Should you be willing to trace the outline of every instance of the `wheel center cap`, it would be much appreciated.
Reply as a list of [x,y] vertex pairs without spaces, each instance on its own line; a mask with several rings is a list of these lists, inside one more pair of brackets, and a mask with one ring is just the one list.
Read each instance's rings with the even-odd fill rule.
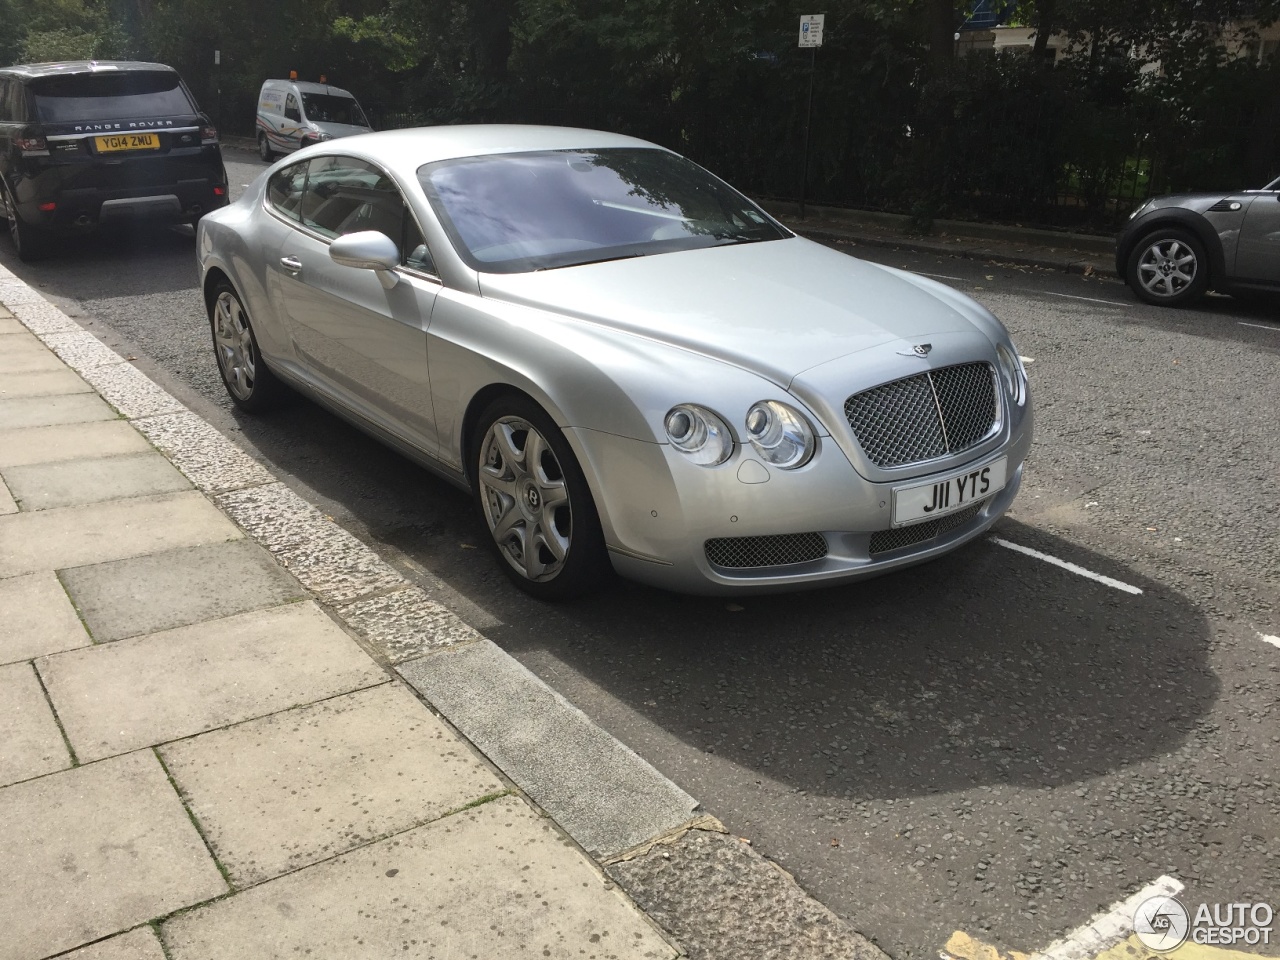
[[535,486],[530,485],[526,488],[525,495],[525,500],[527,505],[530,510],[537,511],[541,505],[541,494]]

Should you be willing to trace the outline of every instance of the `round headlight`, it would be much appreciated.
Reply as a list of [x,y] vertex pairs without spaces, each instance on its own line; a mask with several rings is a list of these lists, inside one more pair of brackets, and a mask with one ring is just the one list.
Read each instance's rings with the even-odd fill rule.
[[806,419],[794,409],[778,401],[761,401],[752,406],[747,414],[745,424],[745,435],[761,458],[772,465],[785,469],[792,469],[802,466],[812,458],[816,443],[814,434]]
[[692,404],[680,404],[670,410],[665,417],[664,424],[671,445],[699,465],[712,466],[722,463],[732,454],[734,442],[727,426],[717,415],[702,407]]
[[1000,370],[1001,380],[1004,385],[1010,400],[1014,404],[1020,406],[1026,401],[1026,379],[1025,368],[1015,350],[1003,344],[997,346],[997,357]]

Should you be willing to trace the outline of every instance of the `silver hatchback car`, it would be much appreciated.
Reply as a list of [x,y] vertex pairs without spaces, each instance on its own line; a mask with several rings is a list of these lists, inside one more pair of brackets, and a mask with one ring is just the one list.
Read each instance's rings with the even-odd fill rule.
[[1025,370],[1004,326],[976,302],[932,280],[855,259],[796,236],[726,184],[676,153],[630,137],[573,129],[498,125],[441,127],[357,136],[308,148],[267,170],[234,205],[201,220],[197,246],[218,366],[234,403],[251,412],[267,407],[283,381],[471,493],[496,554],[516,584],[538,597],[559,598],[586,591],[610,568],[633,579],[677,591],[728,594],[834,584],[934,558],[980,535],[1006,511],[1019,488],[1034,421]]

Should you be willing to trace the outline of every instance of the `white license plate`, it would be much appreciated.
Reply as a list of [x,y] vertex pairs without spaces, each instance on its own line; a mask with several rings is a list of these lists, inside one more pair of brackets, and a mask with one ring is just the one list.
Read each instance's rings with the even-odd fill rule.
[[1001,490],[1006,484],[1007,460],[1002,458],[984,466],[952,475],[944,479],[894,488],[892,526],[898,527],[926,520],[936,519],[958,511]]

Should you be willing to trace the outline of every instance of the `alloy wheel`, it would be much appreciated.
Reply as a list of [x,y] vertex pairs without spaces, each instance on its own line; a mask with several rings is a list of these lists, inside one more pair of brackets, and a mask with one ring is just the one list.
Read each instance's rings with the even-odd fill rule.
[[535,582],[550,581],[562,572],[572,544],[572,511],[568,486],[561,465],[546,438],[528,421],[511,415],[496,420],[486,432],[480,447],[478,478],[481,504],[488,526],[502,556],[523,578]]
[[1194,284],[1199,266],[1198,259],[1194,250],[1182,240],[1167,238],[1158,240],[1148,246],[1138,261],[1137,270],[1138,280],[1151,296],[1163,299],[1176,297]]
[[231,293],[224,290],[217,298],[214,313],[214,338],[218,362],[225,382],[233,395],[241,400],[248,400],[252,396],[257,378],[255,350],[251,330],[239,300]]

